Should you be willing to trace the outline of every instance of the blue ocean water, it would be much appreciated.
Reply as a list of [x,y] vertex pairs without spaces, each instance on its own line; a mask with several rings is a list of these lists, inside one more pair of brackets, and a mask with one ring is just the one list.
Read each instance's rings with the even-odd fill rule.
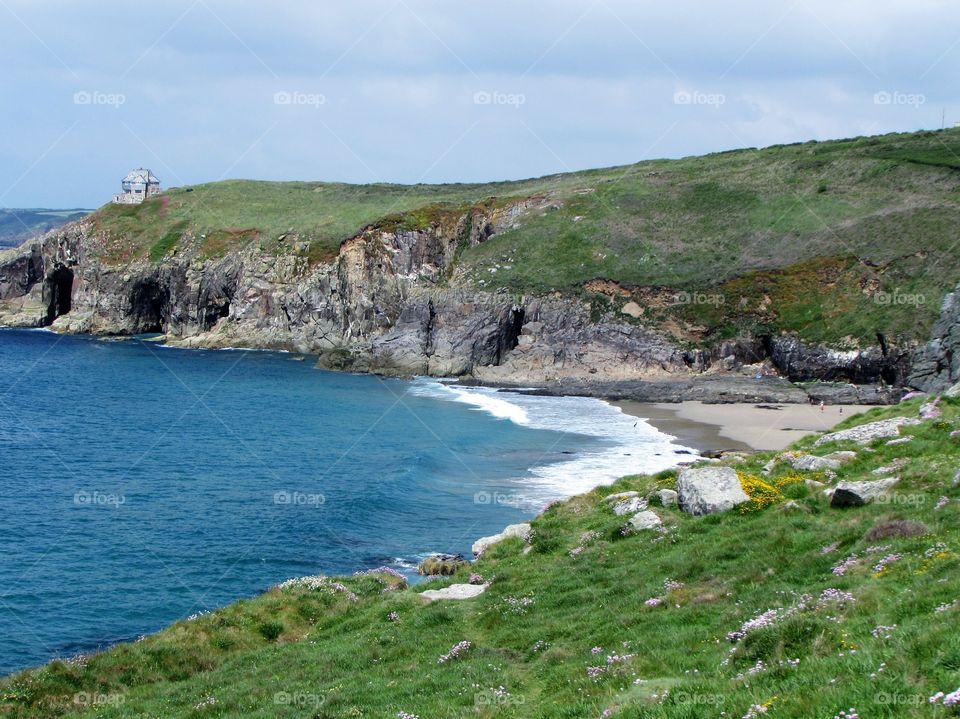
[[259,593],[290,576],[344,573],[386,564],[410,571],[423,555],[436,551],[469,553],[471,542],[510,523],[527,520],[552,499],[576,493],[626,473],[664,469],[680,459],[670,438],[597,399],[532,397],[463,388],[431,380],[401,380],[325,372],[284,353],[181,350],[137,340],[114,342],[35,331],[0,330],[0,673],[130,640],[181,619]]

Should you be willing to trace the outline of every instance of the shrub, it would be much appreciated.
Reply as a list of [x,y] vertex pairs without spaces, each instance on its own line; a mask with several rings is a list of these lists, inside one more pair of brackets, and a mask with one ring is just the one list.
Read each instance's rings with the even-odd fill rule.
[[905,520],[890,520],[879,522],[867,532],[864,538],[868,541],[875,541],[889,538],[902,537],[907,538],[921,536],[929,533],[929,528],[924,524],[920,522]]
[[278,621],[269,621],[261,623],[258,627],[258,632],[268,641],[274,641],[283,633],[284,625]]

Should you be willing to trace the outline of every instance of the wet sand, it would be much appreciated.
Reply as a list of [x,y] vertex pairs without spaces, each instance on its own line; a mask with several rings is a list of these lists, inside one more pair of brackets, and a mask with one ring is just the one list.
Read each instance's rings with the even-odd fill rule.
[[646,419],[658,429],[677,438],[679,443],[701,450],[780,450],[811,432],[826,431],[850,416],[873,408],[862,405],[826,406],[822,412],[820,407],[807,404],[707,404],[691,401],[674,404],[666,403],[648,404],[628,401],[614,403],[628,414]]

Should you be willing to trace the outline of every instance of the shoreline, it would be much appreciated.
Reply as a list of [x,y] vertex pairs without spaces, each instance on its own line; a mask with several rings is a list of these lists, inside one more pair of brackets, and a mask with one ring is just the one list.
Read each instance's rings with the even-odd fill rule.
[[676,437],[678,443],[689,445],[700,451],[732,450],[747,451],[777,451],[785,449],[794,442],[812,433],[828,431],[845,419],[873,408],[878,405],[827,405],[822,411],[819,405],[788,403],[749,403],[709,404],[699,401],[686,401],[678,403],[645,403],[626,400],[611,403],[626,413],[643,419],[659,430]]

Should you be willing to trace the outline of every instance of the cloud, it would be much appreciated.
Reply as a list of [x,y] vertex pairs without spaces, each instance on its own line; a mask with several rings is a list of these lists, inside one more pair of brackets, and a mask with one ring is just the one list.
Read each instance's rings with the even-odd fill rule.
[[5,111],[0,122],[0,205],[101,205],[130,166],[150,165],[168,185],[211,181],[224,177],[402,182],[494,180],[630,162],[648,157],[680,156],[735,147],[938,126],[943,108],[949,120],[960,119],[960,104],[954,82],[960,51],[960,7],[936,0],[764,2],[737,0],[727,3],[554,0],[548,8],[499,0],[476,5],[435,0],[371,0],[353,3],[291,1],[270,5],[222,0],[197,0],[129,6],[100,2],[77,4],[6,0],[0,7],[0,57],[8,71],[0,95]]

